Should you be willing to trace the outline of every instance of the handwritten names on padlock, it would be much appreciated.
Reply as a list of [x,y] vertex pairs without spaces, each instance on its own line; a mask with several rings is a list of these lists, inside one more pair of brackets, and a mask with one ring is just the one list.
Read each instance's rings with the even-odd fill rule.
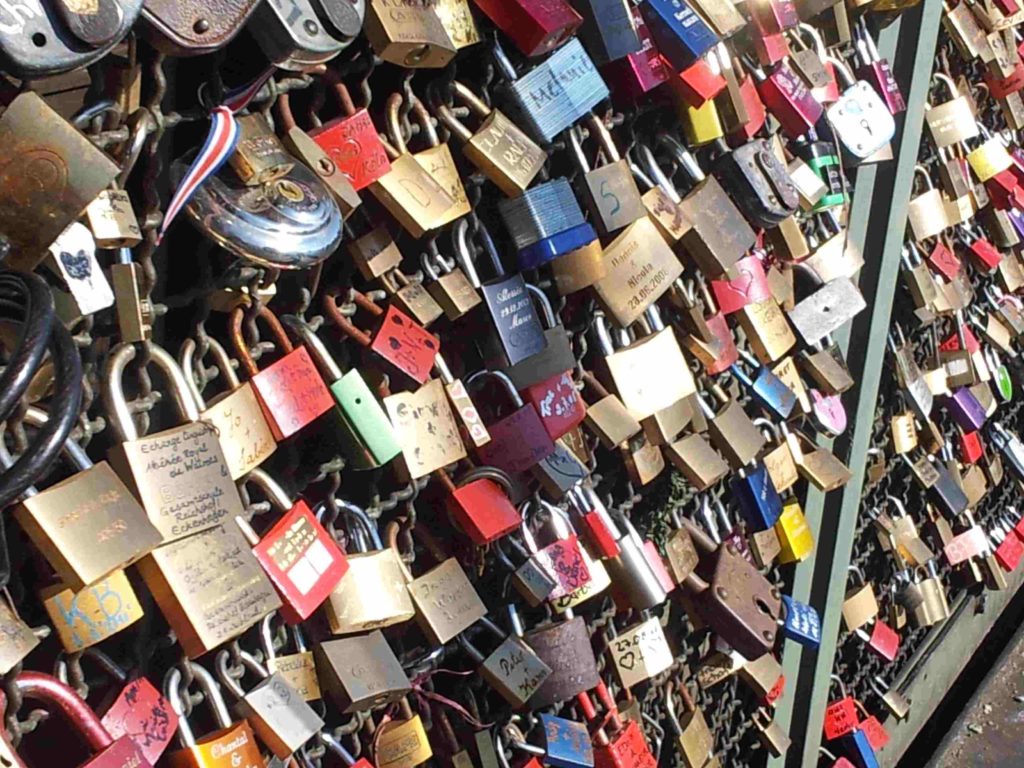
[[486,614],[486,609],[477,592],[456,559],[450,558],[409,584],[409,591],[418,610],[418,616],[425,631],[439,644],[447,642],[463,631]]
[[513,706],[521,706],[551,674],[551,668],[537,657],[535,653],[518,637],[508,637],[501,644],[484,662],[484,666],[509,689],[509,694],[505,694],[500,687],[496,689],[505,696]]
[[582,552],[581,546],[576,535],[571,535],[567,539],[556,541],[546,546],[536,553],[535,558],[556,580],[556,585],[548,597],[549,600],[557,600],[575,592],[591,580],[590,570]]
[[150,519],[167,543],[214,527],[227,518],[232,518],[243,513],[243,507],[227,466],[215,429],[208,423],[201,422],[172,429],[115,447],[110,456],[111,464],[118,470],[127,463],[127,471],[119,472],[123,478],[134,478],[135,491]]
[[384,398],[384,404],[403,452],[403,456],[409,476],[414,479],[424,476],[437,469],[465,458],[466,452],[442,382],[435,378],[414,392],[398,393]]
[[139,678],[128,683],[102,718],[102,725],[114,739],[126,736],[133,740],[149,763],[155,765],[176,733],[178,718],[170,705],[153,685],[145,678]]
[[655,617],[648,620],[612,639],[609,648],[618,673],[624,687],[629,688],[666,670],[672,665],[673,657],[659,619]]
[[275,452],[277,445],[273,432],[262,410],[255,392],[251,385],[247,382],[207,408],[202,414],[202,419],[212,424],[217,430],[231,478],[237,480],[258,466]]
[[281,605],[277,593],[236,525],[216,527],[197,535],[160,547],[138,563],[139,570],[186,653],[193,658],[240,634]]
[[433,368],[435,358],[440,351],[440,340],[398,309],[392,305],[388,309],[382,324],[371,344],[371,349],[417,383],[422,384],[426,382]]
[[290,352],[284,357],[253,376],[252,383],[262,404],[276,440],[282,440],[293,435],[333,407],[334,401],[305,347],[301,346]]
[[19,618],[8,602],[0,600],[0,674],[5,674],[21,661],[39,644],[39,640],[28,625]]
[[124,572],[119,570],[104,579],[77,592],[67,589],[56,588],[49,596],[43,593],[43,603],[64,648],[69,652],[76,652],[92,646],[141,619],[143,615],[143,609]]

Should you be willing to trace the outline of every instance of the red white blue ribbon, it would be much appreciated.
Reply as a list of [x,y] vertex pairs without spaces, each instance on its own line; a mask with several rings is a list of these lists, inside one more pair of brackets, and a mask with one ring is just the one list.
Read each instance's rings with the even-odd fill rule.
[[276,67],[272,66],[250,83],[229,91],[225,96],[223,103],[211,111],[211,126],[205,142],[171,199],[157,238],[158,245],[169,227],[200,186],[221,168],[234,151],[238,141],[239,130],[234,115],[246,107],[260,89],[274,74]]

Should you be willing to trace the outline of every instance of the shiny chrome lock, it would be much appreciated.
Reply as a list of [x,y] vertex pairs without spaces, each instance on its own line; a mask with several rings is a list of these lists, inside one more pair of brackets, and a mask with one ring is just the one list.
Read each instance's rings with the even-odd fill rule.
[[247,28],[253,35],[269,59],[277,66],[287,70],[304,71],[333,59],[352,43],[361,32],[366,9],[364,0],[269,0],[258,5],[251,24]]

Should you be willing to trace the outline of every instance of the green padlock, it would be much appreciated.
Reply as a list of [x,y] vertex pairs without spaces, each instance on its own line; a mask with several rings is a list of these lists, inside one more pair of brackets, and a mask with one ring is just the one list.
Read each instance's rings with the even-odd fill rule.
[[391,423],[379,402],[368,387],[358,370],[353,369],[343,374],[340,368],[312,328],[295,315],[282,316],[282,323],[298,336],[305,345],[319,370],[329,383],[329,388],[339,406],[343,431],[339,436],[345,445],[346,453],[356,469],[373,469],[384,465],[400,453],[401,448]]

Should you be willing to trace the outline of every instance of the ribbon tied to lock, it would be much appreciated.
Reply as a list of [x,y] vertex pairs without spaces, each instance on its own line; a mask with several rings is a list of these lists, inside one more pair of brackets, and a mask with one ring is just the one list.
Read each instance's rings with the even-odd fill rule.
[[221,168],[235,150],[239,137],[239,129],[235,115],[248,105],[267,81],[275,74],[277,67],[271,64],[258,77],[249,83],[227,91],[221,104],[210,110],[211,126],[205,141],[176,190],[167,208],[157,239],[159,245],[170,226],[201,185]]

